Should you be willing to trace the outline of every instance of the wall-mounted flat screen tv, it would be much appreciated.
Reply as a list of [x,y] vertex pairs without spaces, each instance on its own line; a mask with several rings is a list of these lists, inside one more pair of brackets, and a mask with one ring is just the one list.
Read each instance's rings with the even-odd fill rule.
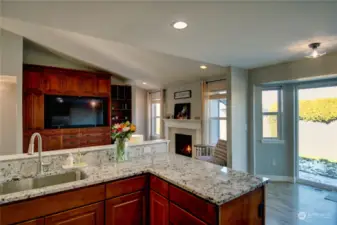
[[108,98],[86,97],[65,96],[51,95],[45,95],[45,129],[68,128],[95,127],[104,126],[108,126]]

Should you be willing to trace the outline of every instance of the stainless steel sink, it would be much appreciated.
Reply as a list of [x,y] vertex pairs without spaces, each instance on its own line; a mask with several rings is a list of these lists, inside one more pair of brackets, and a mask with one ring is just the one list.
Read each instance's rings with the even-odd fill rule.
[[60,184],[71,182],[85,179],[87,176],[86,174],[80,171],[70,171],[72,172],[68,172],[60,174],[46,176],[42,176],[31,178],[27,178],[19,180],[15,180],[2,183],[0,183],[0,195],[2,194],[6,194],[23,191],[50,186]]

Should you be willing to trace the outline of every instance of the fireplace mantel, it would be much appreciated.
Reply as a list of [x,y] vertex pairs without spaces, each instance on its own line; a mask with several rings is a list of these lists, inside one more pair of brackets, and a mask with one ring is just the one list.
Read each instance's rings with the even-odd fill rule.
[[[165,134],[165,138],[169,140],[170,140],[170,144],[169,151],[171,152],[175,152],[174,148],[175,144],[175,139],[173,136],[173,131],[172,129],[176,130],[177,129],[186,129],[191,130],[194,132],[192,136],[192,157],[196,157],[196,150],[194,146],[196,144],[201,144],[202,142],[201,133],[202,135],[202,122],[201,120],[189,119],[162,119],[164,120]],[[183,134],[185,132],[178,132],[176,133],[181,133]]]
[[201,129],[201,120],[189,119],[163,119],[164,121],[165,127],[183,128],[188,129]]

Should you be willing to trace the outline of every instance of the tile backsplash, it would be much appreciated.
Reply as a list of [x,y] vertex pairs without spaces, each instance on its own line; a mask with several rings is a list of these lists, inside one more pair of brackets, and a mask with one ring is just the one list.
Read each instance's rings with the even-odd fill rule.
[[[103,146],[97,147],[93,147],[80,149],[66,150],[62,150],[53,152],[49,152],[43,153],[42,161],[48,165],[43,167],[44,171],[43,172],[47,174],[51,174],[56,172],[63,171],[62,166],[68,156],[69,152],[72,152],[76,163],[77,158],[77,154],[79,150],[82,155],[82,162],[85,162],[89,165],[97,165],[106,164],[114,161],[115,150],[115,146],[110,145],[104,148]],[[35,176],[37,173],[38,161],[38,157],[36,152],[34,156],[22,155],[15,159],[0,160],[0,182],[11,180],[14,178],[22,178]],[[130,157],[137,157],[149,153],[163,152],[167,152],[167,140],[162,142],[156,142],[152,144],[148,143],[143,145],[141,144],[128,146],[127,151]]]

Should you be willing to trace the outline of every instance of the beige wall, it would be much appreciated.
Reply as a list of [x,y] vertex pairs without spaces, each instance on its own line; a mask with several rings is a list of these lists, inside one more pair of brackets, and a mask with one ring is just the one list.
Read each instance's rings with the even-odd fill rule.
[[310,80],[311,79],[325,79],[334,74],[337,75],[337,52],[336,52],[314,59],[304,59],[296,61],[274,65],[255,69],[249,71],[250,80],[250,84],[259,85],[257,84],[268,83],[283,82],[287,81],[289,82]]
[[[198,81],[193,83],[178,85],[172,86],[167,88],[166,91],[166,107],[164,116],[165,118],[167,114],[173,115],[174,113],[174,108],[175,104],[180,103],[191,103],[191,119],[193,119],[196,117],[200,117],[201,119],[202,114],[201,93],[201,83]],[[174,92],[182,91],[186,91],[187,90],[191,90],[192,94],[192,97],[188,99],[174,99]]]
[[[43,47],[30,41],[24,40],[23,49],[23,64],[31,64],[45,66],[49,66],[63,68],[79,70],[94,72],[95,68],[90,66],[87,64],[77,60],[70,57],[65,56],[59,53],[54,52]],[[111,76],[111,84],[123,84],[127,81],[116,76]]]
[[247,172],[248,170],[248,157],[247,128],[248,118],[247,114],[248,104],[248,71],[240,68],[230,67],[230,74],[228,77],[228,88],[227,121],[227,125],[228,157],[228,166],[234,169]]
[[94,71],[93,69],[85,65],[85,63],[81,63],[76,60],[71,59],[70,57],[66,58],[65,56],[57,55],[59,54],[55,53],[29,41],[24,40],[23,51],[23,63],[28,64],[40,65],[45,66],[50,66],[63,68],[74,69],[79,70]]
[[0,64],[0,112],[0,154],[13,154],[22,152],[22,57],[23,41],[21,37],[9,32],[2,30],[0,34],[1,45],[0,48],[1,59]]
[[137,129],[135,133],[144,135],[144,140],[148,139],[147,134],[147,94],[146,90],[140,88],[135,86],[132,86],[132,122],[136,125]]

